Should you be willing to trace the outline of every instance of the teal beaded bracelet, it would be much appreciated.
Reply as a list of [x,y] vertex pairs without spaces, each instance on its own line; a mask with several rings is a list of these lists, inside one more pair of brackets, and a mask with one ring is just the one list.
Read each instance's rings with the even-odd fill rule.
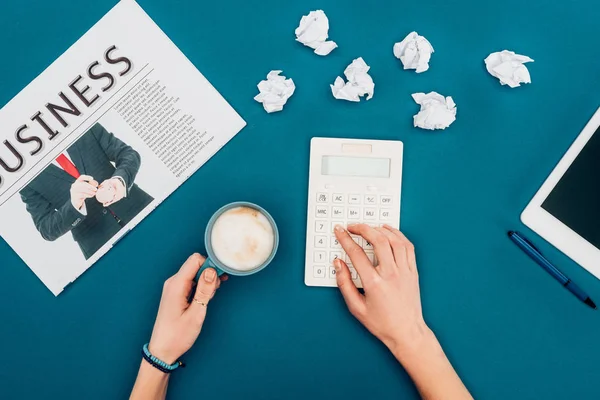
[[150,343],[148,343],[143,346],[142,351],[142,355],[145,360],[154,367],[165,373],[170,373],[176,369],[180,367],[185,367],[185,365],[182,361],[178,361],[172,364],[169,364],[157,358],[151,354],[148,347]]

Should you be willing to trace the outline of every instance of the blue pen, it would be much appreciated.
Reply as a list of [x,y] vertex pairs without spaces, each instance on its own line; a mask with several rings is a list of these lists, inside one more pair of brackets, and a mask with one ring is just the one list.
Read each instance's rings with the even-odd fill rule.
[[538,264],[553,277],[580,300],[594,309],[598,309],[595,304],[588,295],[566,276],[549,262],[533,244],[519,233],[510,230],[508,233],[509,238],[521,249]]

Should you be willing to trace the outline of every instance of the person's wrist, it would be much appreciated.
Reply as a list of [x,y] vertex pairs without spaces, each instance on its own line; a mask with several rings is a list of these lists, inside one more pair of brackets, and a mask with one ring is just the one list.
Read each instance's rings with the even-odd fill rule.
[[383,342],[396,358],[403,364],[413,359],[427,349],[437,344],[437,339],[432,331],[423,321],[412,326],[408,329],[396,335],[392,336],[388,339]]
[[152,342],[152,339],[148,345],[148,349],[153,356],[169,364],[173,364],[179,359],[179,355],[172,354],[174,353],[168,350],[165,346],[161,346]]
[[116,176],[111,179],[115,181],[124,189],[126,188],[126,184],[123,178],[119,176]]
[[83,206],[84,201],[83,199],[79,200],[76,200],[72,199],[71,202],[72,206],[77,210],[80,211]]
[[154,375],[156,379],[168,379],[170,375],[169,373],[161,371],[150,363],[146,359],[142,358],[142,369],[146,370],[148,374],[150,374]]
[[111,179],[115,182],[116,182],[114,186],[119,197],[125,197],[127,192],[127,187],[125,182],[123,178],[119,176],[116,176]]

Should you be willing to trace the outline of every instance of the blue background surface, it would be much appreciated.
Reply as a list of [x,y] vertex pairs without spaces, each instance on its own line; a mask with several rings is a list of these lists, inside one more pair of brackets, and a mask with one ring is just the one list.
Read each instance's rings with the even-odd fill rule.
[[[189,366],[172,377],[169,396],[174,399],[416,398],[418,394],[398,363],[346,311],[337,290],[303,286],[309,146],[310,137],[321,136],[403,140],[405,156],[401,226],[416,245],[425,315],[463,379],[478,399],[553,399],[598,397],[600,314],[583,305],[517,249],[505,236],[508,229],[521,229],[520,212],[600,103],[599,2],[591,0],[543,1],[506,0],[499,2],[472,0],[386,1],[241,1],[143,0],[139,3],[246,120],[249,125],[115,248],[56,299],[4,242],[0,240],[0,398],[115,399],[127,398],[139,365],[141,345],[149,339],[163,283],[193,251],[203,251],[203,229],[213,211],[229,201],[246,200],[262,204],[278,221],[282,241],[275,263],[256,276],[232,279],[223,286],[212,304],[201,338],[185,358]],[[21,0],[0,5],[0,104],[5,104],[113,6],[115,1]],[[459,118],[447,131],[433,133],[412,128],[412,116],[418,109],[409,94],[430,89],[455,98]],[[373,100],[356,104],[334,100],[328,86],[354,58],[365,58],[376,85]],[[490,52],[506,49],[530,56],[533,85],[510,90],[486,73],[483,60]],[[303,14],[323,8],[331,21],[330,37],[340,46],[324,59],[295,41],[294,30]],[[272,69],[281,69],[298,87],[282,113],[268,115],[253,99],[257,84]],[[435,48],[430,71],[420,75],[403,70],[391,47],[413,29],[427,37]],[[533,241],[577,283],[600,302],[600,282],[533,234]]]

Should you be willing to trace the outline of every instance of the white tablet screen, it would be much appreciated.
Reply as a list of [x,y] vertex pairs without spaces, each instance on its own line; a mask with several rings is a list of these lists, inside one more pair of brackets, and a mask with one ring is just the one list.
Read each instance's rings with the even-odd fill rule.
[[585,146],[543,203],[541,207],[551,214],[594,246],[600,249],[600,129],[598,129]]

